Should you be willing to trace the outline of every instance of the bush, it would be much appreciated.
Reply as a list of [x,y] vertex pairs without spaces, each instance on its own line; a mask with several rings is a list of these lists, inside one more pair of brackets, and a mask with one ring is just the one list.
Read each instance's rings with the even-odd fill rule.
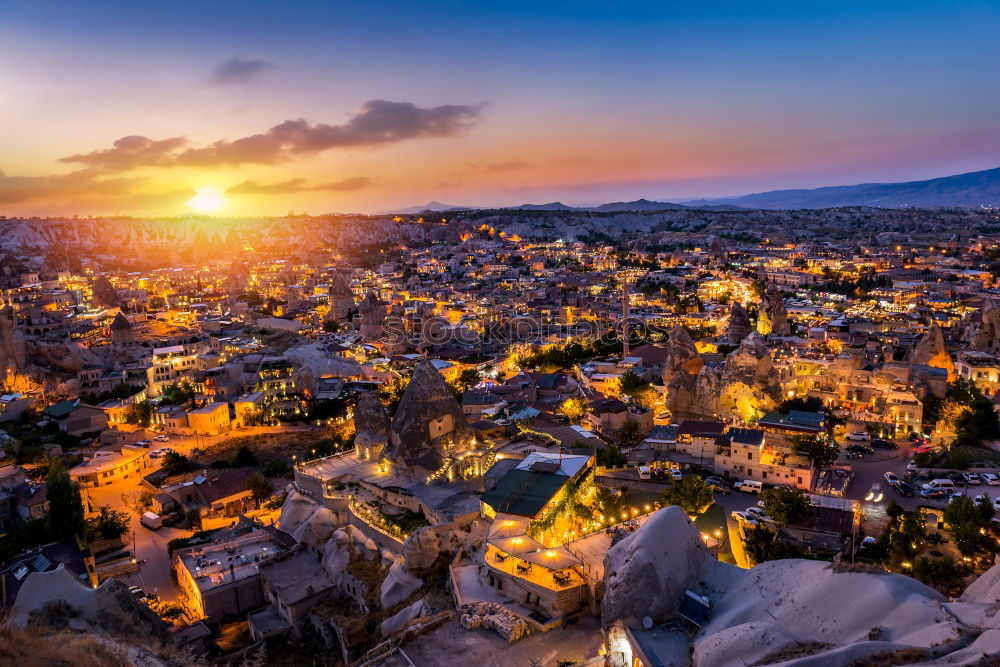
[[688,475],[679,482],[671,486],[664,495],[665,502],[672,505],[676,505],[689,514],[702,512],[713,502],[713,493],[702,478],[696,475]]

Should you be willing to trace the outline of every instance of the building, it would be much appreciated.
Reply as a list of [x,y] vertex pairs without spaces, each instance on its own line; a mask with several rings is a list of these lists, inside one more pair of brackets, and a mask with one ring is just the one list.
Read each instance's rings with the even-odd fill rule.
[[187,417],[188,426],[194,434],[199,435],[213,436],[229,431],[231,422],[229,404],[224,402],[214,402],[188,412]]
[[93,453],[91,457],[71,469],[69,473],[72,480],[78,483],[81,487],[88,488],[111,485],[117,482],[134,478],[150,465],[149,450],[141,447],[125,446],[119,451],[99,450]]
[[107,413],[100,408],[82,403],[78,399],[74,401],[61,401],[46,408],[42,413],[57,423],[60,430],[72,436],[79,436],[90,433],[95,434],[107,428],[108,418]]

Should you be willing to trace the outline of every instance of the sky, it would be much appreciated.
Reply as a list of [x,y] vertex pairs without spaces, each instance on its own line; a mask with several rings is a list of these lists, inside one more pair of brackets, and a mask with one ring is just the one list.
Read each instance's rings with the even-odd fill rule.
[[782,188],[916,180],[1000,166],[1000,2],[927,1],[649,2],[451,2],[216,0],[156,2],[0,0],[0,215],[181,215],[207,209],[224,216],[381,212],[434,201],[463,206],[496,206],[557,201],[578,205],[645,198],[664,201],[743,194]]

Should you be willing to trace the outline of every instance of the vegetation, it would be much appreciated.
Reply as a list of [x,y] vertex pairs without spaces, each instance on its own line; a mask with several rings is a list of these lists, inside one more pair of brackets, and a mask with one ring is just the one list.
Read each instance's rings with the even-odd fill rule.
[[951,501],[944,511],[943,518],[954,539],[955,545],[963,556],[973,556],[980,552],[995,551],[995,540],[986,536],[986,529],[990,526],[993,516],[993,509],[991,501],[987,499],[978,499],[974,500],[968,496],[959,496]]
[[597,449],[596,460],[597,465],[605,467],[613,467],[625,465],[627,462],[627,457],[622,453],[621,448],[615,445],[607,445],[604,449]]
[[254,472],[247,477],[247,488],[251,493],[252,498],[258,502],[264,501],[272,495],[273,491],[271,483],[261,474]]
[[147,428],[150,424],[152,412],[152,404],[147,400],[130,405],[126,410],[124,414],[124,418],[127,423]]
[[167,451],[162,458],[162,470],[169,476],[177,475],[188,471],[192,469],[192,465],[190,461],[186,456],[173,451]]
[[69,473],[58,459],[51,462],[46,482],[46,491],[49,509],[46,519],[48,532],[54,539],[61,539],[75,536],[82,537],[85,533],[84,509],[78,485],[70,480]]
[[786,486],[778,486],[764,491],[760,494],[765,512],[776,521],[783,524],[795,523],[812,515],[813,509],[808,499],[802,490]]
[[630,419],[628,419],[614,432],[613,437],[620,447],[624,449],[630,449],[636,446],[642,442],[645,436],[638,421]]
[[581,421],[586,414],[587,408],[587,404],[584,398],[579,396],[571,396],[564,401],[559,407],[559,412],[565,416],[570,423],[577,424]]
[[835,463],[840,454],[839,446],[823,437],[803,435],[791,437],[793,453],[809,457],[817,467],[826,467]]
[[776,534],[761,526],[757,526],[745,530],[744,549],[747,559],[754,565],[773,560],[804,557],[805,553],[801,548],[778,540]]
[[963,570],[950,555],[940,557],[919,557],[913,565],[913,576],[920,581],[930,586],[950,591],[955,591],[962,585],[964,574]]
[[688,475],[679,482],[672,485],[664,494],[665,504],[676,505],[689,514],[695,514],[703,512],[713,501],[713,491],[705,482],[703,478],[697,475]]
[[98,516],[87,520],[87,534],[90,539],[114,539],[119,538],[129,530],[129,515],[125,512],[114,510],[105,505],[100,507]]

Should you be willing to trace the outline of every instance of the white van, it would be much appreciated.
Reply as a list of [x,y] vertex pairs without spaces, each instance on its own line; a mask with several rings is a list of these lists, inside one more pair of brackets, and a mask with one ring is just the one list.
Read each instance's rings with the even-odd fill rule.
[[738,490],[750,493],[760,493],[763,489],[763,485],[761,481],[749,480],[744,480],[735,487]]
[[954,483],[949,479],[942,478],[940,479],[935,479],[922,485],[923,490],[939,491],[951,491],[955,489]]
[[157,530],[163,526],[162,518],[158,515],[152,512],[146,512],[141,516],[140,521],[141,525],[151,530]]
[[651,469],[647,466],[639,466],[638,469],[639,480],[647,480],[651,479]]

